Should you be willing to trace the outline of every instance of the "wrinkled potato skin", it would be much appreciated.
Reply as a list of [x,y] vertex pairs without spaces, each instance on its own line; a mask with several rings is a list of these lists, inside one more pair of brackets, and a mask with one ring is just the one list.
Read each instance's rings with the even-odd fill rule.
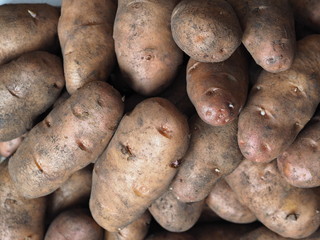
[[227,124],[237,118],[245,103],[247,97],[249,77],[248,72],[247,60],[242,51],[237,50],[229,59],[221,63],[203,63],[190,59],[187,68],[187,89],[188,95],[196,109],[198,114],[203,121],[213,126],[221,126]]
[[22,135],[32,128],[35,120],[38,116],[51,106],[58,97],[64,86],[64,80],[62,64],[61,60],[56,56],[46,52],[37,52],[27,53],[15,60],[7,64],[0,66],[0,141],[9,141]]
[[95,81],[87,84],[80,89],[61,105],[53,109],[44,120],[35,126],[29,133],[27,137],[20,146],[14,156],[10,159],[9,170],[11,176],[20,193],[24,196],[30,198],[34,198],[47,195],[51,193],[61,186],[73,173],[83,168],[99,156],[107,145],[115,130],[123,112],[123,105],[120,94],[107,83],[99,81]]
[[93,219],[87,209],[74,209],[61,213],[50,225],[45,236],[44,240],[64,240],[68,239],[77,240],[101,240],[103,236],[103,230]]
[[292,10],[289,4],[288,0],[227,0],[232,5],[238,16],[244,31],[242,39],[242,42],[254,59],[256,63],[269,72],[275,73],[287,70],[290,68],[294,58],[295,48],[295,35],[294,20]]
[[289,70],[280,73],[274,74],[263,71],[252,89],[246,105],[240,114],[239,121],[238,142],[242,153],[247,159],[258,162],[269,162],[276,158],[290,146],[300,131],[312,117],[320,100],[320,51],[316,51],[320,45],[320,35],[311,35],[298,42],[298,47],[296,57],[292,66]]
[[0,142],[0,155],[6,158],[10,157],[17,149],[20,145],[24,138],[24,136],[21,136],[19,137],[9,141],[4,142]]
[[268,163],[255,163],[245,159],[232,173],[225,178],[227,182],[241,201],[255,214],[258,220],[271,230],[284,237],[295,238],[300,238],[307,237],[316,231],[320,224],[319,203],[312,189],[302,189],[293,187],[285,181],[278,170],[276,161]]
[[79,88],[83,86],[88,82],[98,80],[103,81],[108,78],[115,64],[116,58],[115,58],[113,34],[113,26],[117,5],[115,0],[62,0],[61,15],[58,26],[58,32],[64,60],[64,65],[66,81],[66,86],[69,93],[72,94]]
[[172,37],[170,26],[170,17],[173,9],[179,0],[149,0],[145,1],[125,0],[118,0],[118,8],[115,21],[114,30],[115,49],[117,58],[121,73],[123,77],[134,91],[146,96],[155,95],[160,92],[170,84],[176,75],[183,60],[183,53],[175,43]]
[[124,116],[120,123],[116,132],[107,148],[100,158],[96,162],[93,173],[93,183],[90,201],[90,208],[93,216],[97,223],[110,232],[115,232],[129,224],[142,214],[144,213],[147,208],[167,190],[173,178],[177,171],[180,161],[187,149],[189,141],[188,135],[189,131],[187,120],[168,100],[161,98],[149,98],[136,106],[136,107],[131,113]]
[[20,196],[16,190],[8,172],[8,163],[9,162],[5,161],[0,164],[0,235],[0,240],[18,240],[22,239],[35,240],[43,240],[45,218],[46,204],[46,198],[26,199]]
[[205,199],[209,194],[213,186],[217,180],[233,171],[238,165],[243,158],[237,144],[237,121],[234,121],[229,124],[222,127],[213,127],[203,122],[198,116],[194,116],[190,121],[191,136],[190,145],[186,154],[182,160],[182,164],[171,186],[173,194],[182,202],[196,202]]
[[127,226],[117,232],[112,233],[107,231],[105,231],[105,236],[104,240],[144,240],[148,232],[150,221],[151,223],[151,216],[150,214],[147,210],[143,215]]
[[189,56],[199,62],[222,62],[229,58],[232,54],[241,44],[242,30],[238,18],[230,5],[226,0],[182,0],[175,8],[171,17],[171,26],[173,38],[179,47]]
[[50,50],[56,42],[57,34],[57,28],[59,16],[59,11],[55,8],[46,4],[8,4],[0,6],[0,32],[4,34],[0,34],[0,65],[1,65],[25,53],[38,50]]
[[249,223],[253,222],[257,220],[254,214],[244,205],[239,201],[237,197],[233,191],[224,179],[220,179],[214,186],[206,200],[206,204],[219,216],[223,219],[230,222],[243,224],[245,223]]
[[173,195],[171,191],[168,191],[155,201],[152,204],[149,208],[149,210],[155,220],[165,229],[171,232],[184,232],[188,230],[195,225],[199,218],[202,212],[204,201],[189,203],[185,203],[181,202]]
[[318,111],[316,116],[312,118],[305,128],[303,129],[290,147],[286,149],[286,151],[280,155],[277,159],[278,166],[281,173],[288,183],[294,186],[302,188],[310,188],[320,186],[320,175],[319,171],[320,167],[320,150],[318,146],[320,141],[319,137],[320,133],[320,111]]

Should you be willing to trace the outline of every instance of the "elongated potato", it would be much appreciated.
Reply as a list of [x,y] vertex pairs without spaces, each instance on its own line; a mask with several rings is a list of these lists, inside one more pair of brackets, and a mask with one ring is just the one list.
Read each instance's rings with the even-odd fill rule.
[[126,80],[133,90],[143,95],[154,95],[160,92],[171,83],[178,71],[178,67],[182,64],[183,58],[183,53],[175,43],[172,37],[170,26],[170,17],[173,9],[179,0],[164,0],[160,1],[148,0],[143,1],[129,0],[118,0],[118,8],[115,21],[114,30],[115,49],[118,62],[122,76]]
[[8,141],[13,139],[19,137],[31,129],[36,118],[53,104],[64,86],[64,80],[62,64],[60,59],[56,56],[46,52],[39,51],[25,54],[10,63],[0,66],[0,141]]
[[320,224],[319,203],[317,198],[312,189],[301,189],[293,187],[284,180],[278,170],[276,161],[268,163],[255,163],[245,159],[232,173],[225,178],[227,182],[239,198],[256,216],[258,220],[271,230],[284,237],[295,238],[299,238],[308,237],[317,230]]
[[257,220],[254,214],[244,205],[239,201],[236,195],[224,179],[220,179],[214,186],[206,200],[207,205],[219,216],[224,219],[230,222],[237,223],[249,223],[253,222]]
[[18,148],[25,137],[25,134],[17,138],[13,139],[9,141],[4,142],[0,142],[0,155],[6,158],[11,156],[17,149]]
[[237,118],[246,101],[248,89],[248,70],[246,57],[242,51],[238,50],[226,61],[219,63],[203,63],[190,59],[187,68],[187,92],[201,119],[208,124],[215,126],[225,125]]
[[115,63],[114,41],[112,37],[113,31],[113,26],[116,10],[116,0],[62,0],[61,15],[58,26],[58,32],[64,60],[64,68],[66,80],[66,86],[69,93],[72,94],[79,88],[83,86],[88,82],[98,80],[102,81],[107,79],[112,70]]
[[171,17],[171,26],[173,38],[179,47],[189,56],[199,62],[219,62],[224,61],[230,57],[234,51],[238,48],[241,43],[242,31],[238,18],[228,2],[224,0],[182,0],[175,8]]
[[57,28],[59,16],[59,11],[55,8],[46,4],[9,4],[0,6],[0,32],[2,33],[0,36],[0,65],[1,65],[25,53],[38,50],[50,50],[55,45],[57,37]]
[[46,198],[27,199],[19,195],[8,173],[8,161],[0,162],[0,240],[24,240],[28,239],[33,240],[43,240],[44,231],[46,204]]
[[238,16],[244,31],[243,33],[242,42],[254,59],[256,63],[269,72],[279,72],[287,70],[290,68],[294,58],[295,48],[295,35],[294,20],[292,10],[289,4],[288,0],[227,0],[232,5]]
[[298,42],[298,47],[296,57],[292,66],[289,70],[280,73],[274,74],[263,71],[251,91],[248,101],[239,118],[239,125],[238,140],[241,152],[247,159],[258,162],[268,162],[276,158],[290,146],[300,131],[312,117],[320,100],[320,51],[315,50],[320,48],[320,35],[310,35]]
[[237,120],[231,123],[222,127],[214,127],[203,122],[198,116],[194,116],[190,121],[191,139],[189,148],[182,160],[182,164],[171,186],[173,194],[182,202],[196,202],[205,199],[209,194],[216,181],[222,177],[232,172],[238,165],[243,158],[239,149],[237,142]]
[[144,240],[148,232],[149,226],[151,220],[151,216],[149,212],[147,210],[145,213],[133,222],[127,226],[117,232],[111,232],[105,231],[105,236],[104,240]]
[[32,129],[15,154],[10,160],[9,167],[10,174],[15,184],[21,195],[30,198],[34,198],[50,194],[58,188],[75,172],[85,167],[102,153],[110,140],[123,113],[123,105],[120,94],[107,83],[98,81],[94,81],[87,84],[80,89],[62,104],[52,110],[46,118]]
[[171,232],[183,232],[188,230],[195,225],[199,218],[201,214],[204,204],[204,200],[198,202],[188,203],[181,202],[173,195],[171,191],[168,191],[162,195],[162,196],[152,203],[152,204],[149,208],[150,212],[156,221],[165,229]]
[[189,141],[188,135],[189,131],[187,120],[168,100],[161,98],[149,98],[136,106],[132,112],[124,116],[120,123],[116,132],[106,150],[97,161],[94,168],[92,189],[90,201],[90,209],[95,220],[104,228],[110,232],[115,232],[131,223],[146,211],[153,201],[159,198],[168,188],[176,172],[181,160],[187,149]]
[[44,240],[64,240],[68,239],[77,240],[102,240],[103,234],[103,229],[95,222],[91,216],[89,211],[86,209],[71,209],[73,210],[66,211],[60,214],[50,225],[45,236]]

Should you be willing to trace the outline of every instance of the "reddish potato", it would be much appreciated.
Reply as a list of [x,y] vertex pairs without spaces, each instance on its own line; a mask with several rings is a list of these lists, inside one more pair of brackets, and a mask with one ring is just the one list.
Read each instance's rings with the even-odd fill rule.
[[18,148],[25,137],[25,133],[24,135],[9,141],[4,142],[0,142],[0,155],[6,158],[11,156],[17,149]]

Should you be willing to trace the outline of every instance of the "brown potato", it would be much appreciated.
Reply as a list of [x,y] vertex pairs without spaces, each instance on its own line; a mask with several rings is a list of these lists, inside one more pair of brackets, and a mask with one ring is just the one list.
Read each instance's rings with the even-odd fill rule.
[[165,229],[171,232],[183,232],[188,230],[195,225],[201,215],[204,204],[204,200],[198,202],[188,203],[181,202],[173,195],[171,191],[168,191],[162,195],[162,196],[152,203],[152,204],[149,208],[150,212],[156,221]]
[[287,70],[290,68],[294,58],[295,48],[295,35],[294,20],[292,10],[289,4],[288,0],[227,0],[232,5],[238,16],[244,31],[242,39],[242,42],[254,59],[256,63],[269,72],[279,72]]
[[13,139],[19,137],[31,129],[36,118],[52,105],[64,87],[64,80],[62,64],[60,59],[56,56],[46,52],[42,52],[38,51],[24,54],[16,60],[4,65],[0,66],[0,141],[8,141]]
[[165,232],[161,232],[159,233],[153,234],[146,238],[145,240],[198,240],[191,235],[187,233],[177,233]]
[[316,110],[316,108],[320,101],[320,51],[316,51],[320,46],[320,35],[311,35],[298,42],[298,47],[296,57],[292,66],[289,70],[280,73],[274,74],[263,71],[252,89],[246,105],[240,114],[239,123],[238,142],[242,153],[247,159],[258,162],[268,162],[276,158],[290,146],[300,131],[311,118]]
[[61,15],[58,26],[58,32],[64,60],[64,68],[66,80],[66,86],[69,93],[72,94],[79,88],[89,82],[98,80],[102,81],[107,79],[113,69],[115,62],[114,41],[112,37],[113,31],[113,26],[116,10],[116,0],[89,0],[62,0]]
[[0,6],[0,32],[2,33],[0,36],[0,65],[1,65],[25,53],[38,50],[50,50],[56,42],[57,34],[57,28],[59,16],[59,11],[55,8],[46,4],[9,4]]
[[120,94],[107,83],[98,81],[94,81],[87,84],[81,88],[61,105],[53,109],[45,119],[33,128],[10,160],[9,167],[9,171],[17,188],[22,195],[29,198],[34,198],[50,194],[57,189],[75,172],[83,168],[99,156],[104,150],[111,138],[123,113],[123,105]]
[[307,237],[314,233],[318,228],[320,224],[319,203],[317,198],[312,189],[302,189],[293,187],[283,179],[277,168],[276,161],[268,163],[255,163],[245,159],[232,173],[225,178],[227,182],[239,198],[256,216],[258,220],[271,230],[284,237],[295,238],[300,238]]
[[143,95],[154,95],[160,92],[170,84],[178,72],[178,67],[182,64],[183,58],[183,53],[175,43],[172,37],[170,26],[170,17],[173,9],[179,0],[165,0],[159,1],[147,0],[143,1],[127,0],[119,0],[117,12],[114,27],[114,31],[115,49],[119,66],[123,77],[126,80],[133,90]]
[[5,162],[0,163],[0,239],[3,240],[43,240],[44,231],[46,204],[46,198],[28,199],[24,198],[20,196],[18,192],[17,192],[8,172],[8,161],[3,161]]
[[17,138],[13,139],[9,141],[4,142],[0,142],[0,155],[6,158],[11,156],[17,149],[18,148],[25,137],[25,134]]
[[191,101],[195,107],[201,119],[208,124],[215,126],[219,126],[227,124],[237,118],[246,101],[248,89],[248,73],[247,60],[243,52],[239,49],[226,61],[219,63],[203,63],[190,59],[187,68],[187,91]]
[[68,239],[77,240],[101,240],[103,236],[103,229],[95,222],[91,216],[89,211],[86,209],[73,209],[68,211],[61,213],[50,225],[45,236],[44,240],[64,240]]
[[250,223],[256,221],[257,219],[253,213],[244,205],[239,201],[236,195],[224,179],[220,179],[214,186],[206,200],[207,205],[219,216],[224,219],[230,222],[237,223]]
[[171,17],[171,26],[173,38],[179,47],[189,56],[199,62],[219,62],[224,61],[230,57],[233,53],[241,44],[242,30],[237,16],[228,2],[224,0],[182,0],[175,8]]
[[181,202],[196,202],[205,199],[209,194],[216,181],[220,178],[232,172],[238,165],[243,158],[239,149],[237,142],[237,121],[234,121],[229,124],[222,127],[214,127],[203,122],[198,116],[194,116],[190,121],[191,136],[191,140],[189,148],[182,160],[182,164],[171,186],[174,194]]
[[189,141],[188,135],[189,131],[187,120],[168,100],[161,98],[149,98],[136,106],[132,112],[124,116],[120,123],[116,132],[106,150],[97,161],[94,168],[93,177],[93,183],[90,201],[90,207],[93,217],[102,227],[111,232],[115,232],[131,223],[146,211],[147,208],[167,190],[173,178],[177,171],[180,161],[187,149]]

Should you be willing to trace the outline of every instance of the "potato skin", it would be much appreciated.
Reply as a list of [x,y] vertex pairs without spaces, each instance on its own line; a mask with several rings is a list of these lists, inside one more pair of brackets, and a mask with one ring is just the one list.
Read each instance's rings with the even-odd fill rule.
[[4,142],[0,142],[0,155],[6,158],[10,157],[17,149],[19,147],[25,136],[24,135],[17,138],[13,139],[9,141]]
[[3,240],[29,239],[32,240],[43,240],[45,218],[46,204],[46,198],[28,199],[20,196],[15,187],[9,175],[8,170],[8,161],[0,162],[0,233],[0,239]]
[[245,223],[249,223],[253,222],[257,220],[254,214],[244,205],[239,201],[236,195],[224,179],[220,179],[214,186],[206,200],[207,205],[219,216],[223,219],[230,222],[243,224]]
[[153,234],[147,237],[146,240],[196,240],[193,236],[187,233],[179,233],[165,232],[161,232],[159,233]]
[[162,195],[162,196],[152,203],[152,204],[149,208],[149,210],[155,220],[165,229],[171,232],[184,232],[188,230],[195,225],[201,215],[204,204],[204,200],[197,202],[189,203],[185,203],[181,202],[173,195],[171,191],[168,191]]
[[123,104],[120,94],[107,83],[99,81],[95,81],[87,84],[81,88],[62,104],[51,111],[46,118],[32,129],[15,154],[10,160],[9,167],[9,171],[12,178],[20,193],[24,196],[30,198],[34,198],[50,194],[58,188],[75,172],[83,168],[96,159],[103,151],[109,142],[122,115],[123,111]]
[[187,68],[187,91],[191,101],[195,107],[200,118],[205,122],[213,126],[221,126],[227,124],[237,118],[237,117],[244,105],[247,97],[249,77],[248,72],[247,60],[243,52],[239,48],[230,58],[223,62],[219,63],[203,63],[190,59]]
[[112,37],[113,31],[113,26],[116,10],[116,0],[92,0],[88,1],[84,0],[62,0],[61,15],[58,26],[58,32],[64,60],[64,68],[66,80],[66,86],[69,93],[72,94],[79,88],[89,82],[98,80],[103,81],[109,76],[115,64],[114,41]]
[[39,51],[24,54],[16,60],[4,65],[0,66],[0,141],[8,141],[13,139],[19,137],[31,129],[36,118],[53,104],[58,97],[64,86],[64,79],[61,58],[46,52]]
[[254,59],[256,63],[269,72],[275,73],[287,70],[291,67],[294,58],[295,48],[295,35],[294,20],[292,10],[289,4],[288,0],[228,0],[236,12],[238,16],[244,31],[243,33],[242,42]]
[[252,89],[246,105],[239,117],[239,121],[238,142],[242,153],[247,159],[258,162],[269,162],[277,157],[289,147],[301,130],[312,117],[320,100],[320,56],[318,51],[320,44],[320,35],[311,35],[298,42],[298,47],[296,57],[292,66],[289,70],[280,73],[274,74],[263,71]]
[[44,240],[63,240],[67,239],[78,240],[101,240],[103,236],[103,229],[95,222],[91,216],[89,211],[86,209],[71,209],[73,210],[66,211],[60,214],[50,225],[45,236]]
[[172,37],[170,26],[170,17],[173,9],[179,0],[149,0],[145,1],[125,0],[118,0],[118,8],[115,21],[114,28],[115,51],[122,76],[128,83],[133,90],[143,95],[149,96],[158,94],[160,92],[170,84],[176,75],[183,60],[183,53],[175,43]]
[[94,168],[93,177],[93,184],[90,201],[90,209],[95,220],[104,228],[110,232],[115,232],[131,223],[142,214],[143,214],[153,201],[160,197],[167,189],[177,171],[180,161],[187,149],[189,141],[188,136],[189,130],[186,118],[168,100],[160,98],[149,98],[138,104],[132,112],[124,116],[121,121],[116,132],[107,148],[97,161]]
[[179,47],[189,56],[199,62],[222,62],[229,58],[232,54],[241,44],[242,30],[238,18],[230,5],[226,0],[182,0],[175,8],[171,17],[171,26],[173,38]]
[[182,202],[196,202],[205,199],[209,194],[216,181],[220,178],[232,172],[238,165],[243,158],[239,149],[237,142],[237,121],[234,121],[229,124],[222,127],[214,127],[204,123],[196,114],[190,121],[191,136],[190,145],[187,152],[182,160],[182,164],[171,186],[173,194]]
[[296,188],[287,183],[282,177],[277,168],[276,161],[268,163],[255,163],[245,159],[232,173],[225,178],[227,182],[241,201],[244,204],[255,214],[258,220],[271,230],[284,237],[295,238],[300,238],[307,237],[316,231],[320,224],[319,203],[317,198],[312,189],[304,189]]
[[59,16],[59,12],[56,8],[46,4],[6,4],[0,6],[0,32],[5,34],[0,34],[0,65],[1,65],[25,53],[40,50],[50,50],[55,44],[57,36],[57,28]]

